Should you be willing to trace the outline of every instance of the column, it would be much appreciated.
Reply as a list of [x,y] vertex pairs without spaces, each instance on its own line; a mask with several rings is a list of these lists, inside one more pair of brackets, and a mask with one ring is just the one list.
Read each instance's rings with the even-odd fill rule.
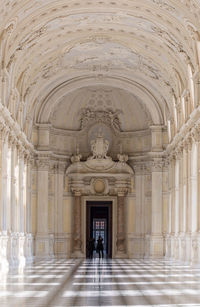
[[36,256],[39,257],[49,257],[49,248],[50,248],[49,244],[48,223],[48,178],[49,162],[49,158],[47,157],[39,157],[37,161],[37,168],[38,166],[37,173],[38,190],[37,193],[37,225],[36,246]]
[[64,197],[63,202],[63,230],[65,235],[66,241],[66,245],[65,247],[66,255],[65,255],[68,259],[71,255],[72,249],[72,245],[73,227],[72,229],[73,223],[72,219],[73,213],[73,202],[74,198],[70,191],[69,193],[68,183],[68,179],[66,176],[65,181]]
[[17,228],[16,230],[16,175],[15,170],[17,163],[17,152],[16,145],[15,141],[12,142],[11,151],[11,230],[12,232],[16,232]]
[[145,171],[145,167],[143,163],[141,164],[135,164],[134,166],[135,178],[135,188],[136,192],[135,201],[135,222],[134,220],[135,225],[134,238],[133,242],[134,248],[134,257],[135,257],[139,258],[144,256],[145,250],[145,244],[144,227],[145,211],[144,213],[145,193],[144,187]]
[[200,128],[198,125],[196,132],[197,151],[197,205],[198,203],[197,210],[197,222],[198,242],[198,261],[200,264]]
[[191,172],[190,182],[191,188],[191,209],[190,207],[191,213],[191,219],[190,224],[191,222],[191,229],[192,233],[196,232],[197,230],[197,218],[198,214],[197,209],[197,170],[197,145],[194,141],[192,145],[191,156],[191,162],[190,160]]
[[125,195],[123,190],[119,191],[118,190],[117,205],[117,257],[125,257],[125,220],[124,216],[125,204]]
[[174,227],[175,235],[177,235],[179,231],[179,174],[180,162],[180,158],[179,154],[176,155],[175,170],[175,211],[175,223]]
[[18,242],[17,223],[17,208],[18,190],[16,174],[16,169],[18,166],[17,161],[18,163],[17,156],[17,142],[15,138],[14,137],[11,141],[11,242],[10,246],[11,250],[11,258],[12,263],[14,266],[18,265]]
[[183,232],[184,208],[184,181],[184,162],[183,151],[183,147],[181,146],[180,154],[179,169],[179,234],[182,234]]
[[175,232],[175,164],[176,162],[175,157],[173,154],[171,161],[171,236],[174,236]]
[[3,183],[3,175],[2,177],[3,171],[3,126],[0,122],[0,232],[2,231],[3,223],[3,185],[2,187]]
[[186,223],[187,205],[187,150],[184,146],[183,151],[183,172],[182,170],[183,176],[183,195],[182,212],[182,231],[184,235],[186,232]]
[[193,263],[199,263],[200,261],[200,244],[199,223],[199,205],[200,207],[199,200],[199,176],[199,149],[200,137],[199,128],[197,127],[193,129],[192,134],[193,143],[192,148],[192,152],[191,157],[192,155],[191,168],[191,190],[192,208],[191,221],[192,225],[191,229],[192,233],[192,253],[191,257]]
[[150,256],[155,257],[159,257],[163,256],[163,243],[162,226],[163,228],[162,221],[162,214],[163,216],[162,209],[162,160],[160,159],[154,159],[152,163],[152,202],[151,223],[151,233],[150,252]]
[[125,227],[126,225],[127,241],[127,252],[128,258],[133,258],[134,256],[134,240],[135,222],[136,217],[135,212],[135,194],[131,193],[129,193],[126,197],[126,222]]
[[3,270],[7,270],[9,265],[8,259],[9,257],[9,243],[8,230],[7,209],[8,201],[7,197],[8,179],[7,159],[8,155],[8,135],[9,131],[6,126],[7,125],[2,125],[1,134],[1,155],[0,153],[1,159],[0,163],[1,165],[1,171],[0,175],[1,179],[1,188],[0,201],[1,223],[0,245],[0,259],[1,269]]
[[56,166],[55,187],[55,249],[58,257],[65,257],[66,255],[66,237],[63,230],[63,201],[64,183],[64,179],[65,163],[58,161],[57,165]]
[[26,240],[25,233],[25,227],[26,207],[26,176],[25,157],[26,151],[24,146],[23,144],[18,142],[18,166],[19,164],[18,171],[18,196],[19,194],[18,203],[18,219],[19,239],[18,245],[19,251],[18,253],[19,257],[19,267],[24,267],[26,262],[25,253],[25,244]]
[[198,211],[197,226],[197,230],[200,235],[200,127],[197,127],[196,133],[197,149],[197,189],[198,193],[197,195],[198,209],[197,207]]
[[186,212],[186,227],[185,246],[185,260],[188,261],[186,262],[191,261],[191,231],[192,227],[191,222],[191,217],[192,211],[191,213],[192,207],[191,200],[191,155],[192,145],[191,138],[187,136],[186,137],[185,143],[187,150],[187,193]]
[[26,170],[27,175],[26,182],[26,216],[26,231],[27,233],[31,233],[32,231],[32,222],[31,201],[31,169],[32,161],[31,156],[28,156],[26,161],[26,165],[27,171]]
[[74,251],[73,255],[74,257],[78,256],[77,257],[82,255],[82,247],[81,228],[81,191],[79,190],[75,190],[74,193],[74,226],[73,245],[73,251]]
[[175,234],[175,258],[178,259],[179,259],[179,255],[180,249],[179,251],[180,242],[179,238],[180,216],[180,167],[181,151],[178,147],[175,153],[176,157],[175,168],[175,228],[174,226]]
[[169,257],[169,250],[168,246],[169,238],[169,226],[170,218],[169,214],[170,198],[169,193],[170,195],[169,188],[169,160],[167,157],[164,161],[163,167],[162,184],[162,190],[163,208],[163,218],[162,216],[163,222],[163,229],[164,249],[164,255],[167,257]]
[[19,146],[18,154],[19,156],[19,231],[20,233],[24,233],[24,197],[24,150],[22,146]]
[[26,176],[24,184],[25,184],[25,188],[26,192],[24,200],[26,199],[26,203],[25,206],[26,210],[25,219],[25,227],[26,231],[25,238],[25,251],[26,263],[31,263],[33,260],[33,243],[32,224],[32,217],[31,196],[31,166],[33,162],[29,153],[25,160],[25,166]]
[[2,147],[2,187],[2,193],[1,197],[2,205],[2,230],[5,232],[7,229],[7,178],[8,180],[7,166],[8,146],[8,131],[4,130],[3,132]]

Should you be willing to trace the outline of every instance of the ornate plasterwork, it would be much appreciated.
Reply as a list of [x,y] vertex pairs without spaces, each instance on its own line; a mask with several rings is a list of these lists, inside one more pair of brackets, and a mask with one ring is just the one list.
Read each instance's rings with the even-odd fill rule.
[[85,108],[81,110],[81,116],[80,120],[81,124],[81,129],[85,128],[86,127],[95,123],[104,123],[108,125],[114,129],[118,131],[121,131],[119,116],[117,116],[123,112],[120,110],[116,110],[115,112],[109,109],[105,110],[95,110],[91,108]]
[[102,135],[101,131],[99,131],[96,139],[92,140],[91,142],[91,146],[92,156],[91,156],[87,159],[111,159],[111,158],[107,156],[108,148],[109,148],[109,144],[108,140],[105,140]]
[[[133,176],[133,171],[130,166],[126,162],[126,155],[119,155],[124,157],[118,162],[114,162],[111,157],[108,157],[107,154],[109,142],[102,137],[100,133],[91,143],[91,147],[92,155],[85,162],[72,160],[72,164],[67,168],[66,173],[69,179],[70,187],[71,191],[79,190],[84,194],[94,194],[96,191],[93,183],[99,181],[101,187],[104,183],[105,187],[102,192],[104,194],[117,194],[120,189],[125,189],[127,192],[130,188],[131,184],[131,180]],[[114,185],[112,184],[114,179]]]

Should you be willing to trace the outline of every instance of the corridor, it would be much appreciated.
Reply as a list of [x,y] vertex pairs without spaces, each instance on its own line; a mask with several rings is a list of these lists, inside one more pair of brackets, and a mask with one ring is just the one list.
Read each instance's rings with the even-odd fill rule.
[[64,306],[77,306],[81,307],[86,306],[116,306],[120,307],[125,306],[161,306],[165,307],[174,306],[200,306],[200,268],[193,268],[189,266],[167,261],[145,260],[122,260],[118,259],[108,260],[96,259],[90,260],[65,260],[43,261],[38,262],[18,272],[1,273],[0,290],[0,307],[10,306],[55,306],[59,307]]

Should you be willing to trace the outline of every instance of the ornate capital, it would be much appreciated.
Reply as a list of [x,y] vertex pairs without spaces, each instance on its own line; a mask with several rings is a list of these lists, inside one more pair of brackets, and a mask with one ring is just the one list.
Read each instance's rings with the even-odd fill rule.
[[129,191],[128,190],[127,188],[118,188],[117,191],[117,195],[118,197],[122,197],[126,195],[125,194]]
[[173,152],[171,152],[168,158],[169,162],[169,163],[173,163],[176,159],[175,153]]
[[183,152],[183,145],[181,145],[177,147],[174,153],[175,155],[176,160],[180,160],[182,158]]
[[8,139],[10,131],[9,127],[3,124],[2,127],[1,134],[2,132],[2,139],[4,143],[7,139]]
[[82,192],[80,189],[76,189],[72,188],[72,191],[75,196],[81,196]]
[[151,162],[151,166],[152,172],[162,172],[163,166],[163,160],[161,159],[155,159]]
[[196,126],[192,131],[191,133],[192,137],[193,138],[195,142],[200,142],[200,127]]
[[186,151],[191,151],[192,147],[192,142],[193,144],[191,135],[188,135],[184,141],[184,147]]
[[10,133],[9,138],[9,144],[11,147],[15,147],[17,144],[17,140],[14,134],[12,133]]
[[170,159],[168,155],[166,158],[165,156],[165,159],[163,161],[163,168],[168,169],[170,163]]
[[49,170],[50,163],[49,159],[45,158],[40,158],[36,160],[36,165],[37,163],[38,170],[42,170],[46,171]]
[[66,163],[62,162],[59,161],[57,165],[58,172],[60,173],[64,173],[66,169]]
[[143,164],[137,164],[133,165],[133,168],[136,175],[143,174],[145,169],[145,165]]
[[20,141],[18,141],[17,146],[18,155],[19,159],[24,159],[25,149],[23,145]]

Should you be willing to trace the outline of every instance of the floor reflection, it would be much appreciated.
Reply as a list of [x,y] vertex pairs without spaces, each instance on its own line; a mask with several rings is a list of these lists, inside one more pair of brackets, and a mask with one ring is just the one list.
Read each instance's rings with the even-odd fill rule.
[[75,306],[79,307],[83,306],[87,306],[91,307],[96,306],[118,306],[116,307],[133,306],[161,306],[165,307],[176,306],[200,306],[200,268],[195,268],[177,263],[168,261],[142,260],[98,259],[96,258],[91,260],[70,260],[40,261],[31,266],[25,267],[19,271],[1,272],[0,290],[0,306],[35,306]]

